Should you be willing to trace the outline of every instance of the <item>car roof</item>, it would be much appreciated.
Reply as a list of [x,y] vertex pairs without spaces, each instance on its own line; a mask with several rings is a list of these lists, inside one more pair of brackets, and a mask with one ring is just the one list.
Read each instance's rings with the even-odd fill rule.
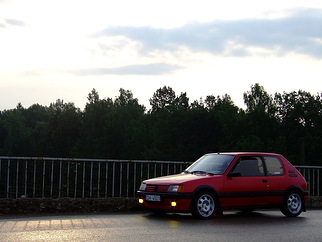
[[235,155],[268,155],[281,156],[281,155],[276,153],[260,152],[219,152],[215,153],[208,153],[211,154],[220,154]]

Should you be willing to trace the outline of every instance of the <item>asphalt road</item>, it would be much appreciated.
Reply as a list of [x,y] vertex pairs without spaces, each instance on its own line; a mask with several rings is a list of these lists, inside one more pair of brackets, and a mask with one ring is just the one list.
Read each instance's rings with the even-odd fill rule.
[[163,216],[158,216],[147,213],[141,214],[114,214],[104,215],[50,216],[26,218],[0,218],[0,241],[113,241],[125,241],[129,242],[136,241],[186,241],[259,241],[287,241],[291,242],[296,241],[322,241],[322,210],[310,210],[296,218],[289,218],[285,217],[278,211],[264,211],[254,212],[246,215],[236,212],[225,212],[224,216],[215,218],[208,220],[199,220],[195,219],[189,215],[177,214],[171,214]]

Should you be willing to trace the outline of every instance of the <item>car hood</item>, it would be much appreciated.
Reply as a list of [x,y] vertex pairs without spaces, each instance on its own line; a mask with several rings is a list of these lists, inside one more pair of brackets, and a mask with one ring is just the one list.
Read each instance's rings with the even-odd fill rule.
[[160,177],[149,179],[144,181],[144,183],[149,184],[158,185],[162,185],[181,184],[187,182],[210,178],[215,176],[217,175],[198,174],[188,174],[183,173],[179,174]]

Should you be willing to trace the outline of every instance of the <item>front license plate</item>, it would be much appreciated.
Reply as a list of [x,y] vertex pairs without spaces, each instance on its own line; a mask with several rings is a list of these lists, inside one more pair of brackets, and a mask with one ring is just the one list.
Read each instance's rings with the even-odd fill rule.
[[158,195],[146,195],[145,197],[146,201],[161,202],[161,197]]

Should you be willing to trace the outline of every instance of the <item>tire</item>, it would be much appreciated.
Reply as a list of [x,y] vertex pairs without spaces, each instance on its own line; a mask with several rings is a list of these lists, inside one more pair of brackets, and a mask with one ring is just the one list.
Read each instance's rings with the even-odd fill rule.
[[286,196],[284,200],[281,208],[281,212],[286,216],[291,217],[295,217],[299,215],[300,215],[303,210],[304,204],[303,196],[297,191],[290,191]]
[[204,219],[208,219],[212,217],[216,212],[218,208],[217,202],[214,196],[211,192],[204,192],[197,194],[197,195],[194,199],[192,205],[192,209],[191,211],[193,216],[197,218]]

